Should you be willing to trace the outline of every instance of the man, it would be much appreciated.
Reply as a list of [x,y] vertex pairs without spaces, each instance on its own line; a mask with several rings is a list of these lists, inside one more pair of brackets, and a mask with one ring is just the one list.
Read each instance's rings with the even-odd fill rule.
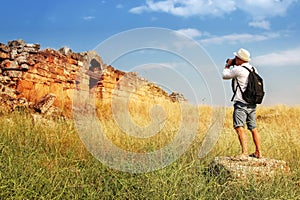
[[[232,79],[233,83],[232,87],[234,91],[234,95],[232,101],[234,101],[233,124],[236,131],[238,135],[239,141],[242,149],[242,153],[239,157],[242,159],[246,159],[249,157],[262,158],[260,138],[256,126],[256,104],[250,104],[245,101],[242,96],[242,93],[246,88],[248,80],[249,71],[242,66],[244,66],[251,70],[253,68],[249,62],[250,60],[250,53],[245,49],[241,48],[236,52],[234,53],[235,57],[234,59],[228,59],[222,74],[223,79]],[[256,148],[255,152],[249,155],[248,156],[247,142],[247,136],[244,129],[245,123],[250,131],[251,131],[253,140]]]

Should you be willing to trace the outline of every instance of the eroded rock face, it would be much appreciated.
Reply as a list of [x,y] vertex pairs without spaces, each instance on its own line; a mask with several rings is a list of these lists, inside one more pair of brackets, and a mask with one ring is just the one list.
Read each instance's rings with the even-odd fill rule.
[[166,92],[156,85],[140,77],[135,72],[126,73],[116,69],[111,66],[106,66],[96,51],[91,51],[80,53],[74,53],[69,47],[64,47],[58,50],[48,49],[40,50],[40,44],[28,44],[22,40],[9,41],[7,45],[0,43],[0,104],[11,110],[18,106],[31,106],[35,105],[44,97],[49,94],[55,95],[56,99],[52,104],[69,114],[72,110],[73,92],[79,88],[87,93],[93,93],[98,100],[110,99],[114,96],[125,98],[129,97],[141,101],[147,101],[147,99],[161,99],[165,101],[176,101],[178,96],[174,98],[174,95],[170,97]]
[[[83,60],[83,56],[70,52],[66,55],[51,49],[40,50],[40,44],[27,44],[22,40],[8,42],[8,45],[0,44],[0,65],[1,69],[0,78],[1,97],[5,96],[17,100],[21,98],[33,104],[37,103],[42,97],[50,93],[52,93],[58,96],[57,100],[54,105],[60,107],[64,107],[66,104],[66,110],[70,109],[69,105],[71,105],[72,91],[75,87],[75,81],[79,67],[78,63]],[[13,109],[14,105],[9,109]]]
[[246,160],[239,160],[234,157],[217,157],[210,163],[210,174],[214,176],[219,176],[220,174],[226,178],[241,179],[245,180],[246,179],[256,178],[261,179],[266,179],[272,177],[277,174],[288,173],[290,169],[285,161],[281,160],[277,160],[269,158],[261,158],[259,159],[250,157]]

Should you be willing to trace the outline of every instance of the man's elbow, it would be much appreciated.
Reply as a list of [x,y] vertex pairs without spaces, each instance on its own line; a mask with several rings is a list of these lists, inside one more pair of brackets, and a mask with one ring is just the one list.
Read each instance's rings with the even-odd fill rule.
[[225,80],[231,79],[231,77],[224,75],[221,77]]

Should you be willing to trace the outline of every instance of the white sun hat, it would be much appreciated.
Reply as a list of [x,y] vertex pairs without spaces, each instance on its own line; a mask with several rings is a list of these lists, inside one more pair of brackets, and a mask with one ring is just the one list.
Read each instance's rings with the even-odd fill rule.
[[233,54],[244,61],[245,61],[247,62],[251,60],[250,58],[250,54],[249,51],[248,51],[245,49],[241,48],[237,51],[239,52],[234,52]]

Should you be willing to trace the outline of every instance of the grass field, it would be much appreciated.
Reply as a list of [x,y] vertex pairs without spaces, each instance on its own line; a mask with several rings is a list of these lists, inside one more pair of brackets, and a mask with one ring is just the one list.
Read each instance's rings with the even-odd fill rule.
[[[229,156],[238,154],[240,150],[236,134],[233,129],[231,116],[232,108],[226,108],[226,114],[225,123],[217,143],[209,154],[204,158],[198,158],[199,149],[201,142],[210,122],[211,108],[206,106],[202,106],[198,108],[200,116],[196,139],[187,151],[177,160],[167,167],[151,172],[137,174],[119,171],[106,166],[92,156],[86,149],[78,135],[73,120],[57,119],[39,121],[34,123],[31,114],[24,111],[9,113],[2,111],[0,119],[0,199],[300,199],[300,139],[300,107],[289,107],[282,105],[270,107],[259,106],[257,111],[259,131],[262,140],[263,154],[266,157],[285,160],[291,169],[291,175],[279,175],[267,182],[258,182],[254,180],[247,184],[232,180],[223,182],[216,180],[223,177],[209,177],[205,174],[208,165],[215,156]],[[159,137],[154,136],[146,140],[135,140],[121,133],[114,121],[108,105],[98,105],[98,116],[102,127],[106,130],[106,134],[116,145],[128,150],[138,152],[145,152],[163,147],[173,137],[180,121],[180,110],[177,105],[165,108],[167,121]],[[145,126],[151,122],[147,106],[143,105],[139,107],[130,106],[133,121],[140,126]],[[255,151],[249,134],[249,145],[250,151]]]

